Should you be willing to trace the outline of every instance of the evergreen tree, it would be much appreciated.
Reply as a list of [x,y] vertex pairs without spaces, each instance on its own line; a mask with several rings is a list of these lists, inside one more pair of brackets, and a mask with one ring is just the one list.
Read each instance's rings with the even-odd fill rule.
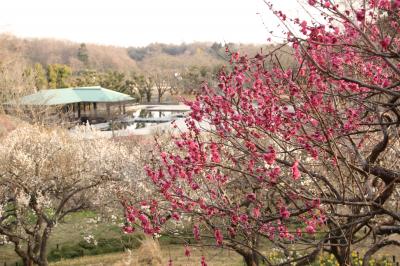
[[72,75],[72,70],[69,66],[61,64],[50,64],[49,66],[48,64],[47,76],[48,80],[49,88],[65,88],[69,86],[68,78]]
[[88,50],[85,43],[82,43],[79,48],[77,56],[80,61],[86,66],[88,65],[89,61],[89,57]]
[[45,89],[47,86],[47,82],[45,69],[43,67],[40,63],[36,63],[33,68],[33,70],[35,86],[38,89]]

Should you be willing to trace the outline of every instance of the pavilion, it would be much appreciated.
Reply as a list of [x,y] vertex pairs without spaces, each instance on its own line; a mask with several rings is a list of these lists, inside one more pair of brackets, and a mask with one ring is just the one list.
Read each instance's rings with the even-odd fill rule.
[[133,102],[134,98],[126,94],[121,93],[98,86],[94,86],[90,87],[79,87],[55,89],[40,90],[36,93],[22,97],[18,103],[27,106],[62,106],[64,112],[73,111],[73,117],[85,121],[91,119],[95,120],[99,118],[98,105],[101,104],[105,106],[105,109],[107,118],[111,117],[110,107],[113,106],[118,105],[121,113],[125,113],[125,104]]

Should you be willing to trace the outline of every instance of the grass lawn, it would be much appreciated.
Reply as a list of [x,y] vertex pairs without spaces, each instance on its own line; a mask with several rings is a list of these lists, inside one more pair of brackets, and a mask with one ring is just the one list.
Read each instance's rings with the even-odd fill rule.
[[[58,246],[60,248],[78,244],[82,240],[84,236],[93,235],[95,239],[120,239],[123,235],[120,225],[109,222],[96,221],[97,215],[92,212],[81,212],[70,215],[66,218],[64,222],[58,224],[54,230],[49,241],[49,245],[48,252],[55,249]],[[163,265],[167,265],[170,258],[174,266],[181,265],[200,265],[201,256],[204,255],[208,264],[217,266],[228,265],[236,266],[243,265],[243,260],[239,255],[232,251],[223,250],[219,248],[199,248],[191,247],[192,253],[191,257],[184,257],[184,245],[173,245],[177,243],[165,238],[160,238]],[[88,256],[56,262],[49,263],[52,265],[63,266],[72,265],[113,265],[117,266],[130,265],[136,265],[137,257],[141,256],[136,248],[129,257],[127,253],[115,253],[92,256]],[[20,261],[13,250],[13,245],[8,245],[4,246],[0,246],[0,265],[15,265],[15,262]],[[380,251],[378,256],[385,256],[390,258],[394,255],[400,254],[400,248],[391,246]],[[366,245],[357,247],[363,254],[369,246],[367,240]],[[123,260],[130,260],[132,264],[123,264]],[[395,239],[400,240],[400,236],[394,236]],[[84,253],[87,254],[99,254],[97,253]]]
[[[72,214],[65,218],[64,222],[57,224],[49,240],[49,245],[48,252],[54,249],[58,246],[61,247],[66,244],[72,245],[82,241],[84,236],[89,234],[94,235],[95,238],[117,238],[122,236],[123,234],[119,225],[110,223],[96,222],[95,220],[97,216],[94,212],[80,212]],[[13,245],[8,245],[4,246],[0,246],[0,265],[2,265],[6,262],[15,264],[16,261],[20,261],[13,249]]]
[[[200,265],[202,255],[205,256],[207,264],[211,266],[220,266],[224,265],[235,266],[244,266],[243,261],[241,257],[234,252],[220,249],[212,249],[208,248],[203,250],[196,248],[191,248],[191,257],[184,257],[184,248],[179,245],[169,245],[167,246],[162,246],[162,259],[163,257],[162,265],[168,265],[169,258],[171,258],[174,266],[183,266]],[[130,254],[126,253],[117,253],[105,255],[83,257],[76,259],[62,261],[49,264],[52,266],[82,266],[86,265],[99,266],[107,265],[114,266],[137,265],[137,255],[138,257],[137,249]]]
[[[91,234],[97,239],[102,238],[120,238],[123,234],[119,225],[99,222],[94,222],[97,215],[91,212],[80,212],[68,216],[63,223],[59,223],[50,236],[48,253],[58,245],[60,249],[64,245],[73,245],[83,240],[83,236]],[[162,244],[161,248],[162,250],[163,265],[167,265],[171,257],[174,266],[181,265],[200,265],[202,255],[204,255],[208,264],[217,266],[226,265],[238,266],[243,264],[242,258],[232,251],[223,250],[218,248],[207,248],[203,249],[191,247],[192,253],[190,257],[185,257],[183,245]],[[89,256],[49,263],[55,266],[94,265],[98,266],[103,265],[117,265],[124,266],[130,264],[121,264],[123,260],[128,260],[129,257],[127,253],[113,253],[93,256]],[[6,265],[15,265],[15,262],[20,261],[14,252],[12,244],[4,246],[0,246],[0,265],[8,264]],[[134,266],[138,257],[137,250],[133,250],[130,256]],[[168,242],[164,240],[160,243]]]

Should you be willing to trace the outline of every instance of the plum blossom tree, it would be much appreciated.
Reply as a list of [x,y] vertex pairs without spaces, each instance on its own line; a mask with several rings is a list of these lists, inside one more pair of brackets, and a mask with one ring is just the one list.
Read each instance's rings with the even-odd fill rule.
[[57,223],[70,213],[101,206],[110,195],[117,192],[122,184],[128,177],[132,177],[132,157],[126,148],[112,141],[103,139],[83,139],[83,135],[77,134],[73,136],[67,131],[59,130],[50,130],[34,126],[26,126],[14,130],[4,137],[0,145],[0,234],[13,244],[15,252],[21,257],[25,265],[48,265],[46,252],[49,238]]
[[400,232],[399,192],[400,174],[399,160],[400,142],[398,127],[400,123],[400,1],[382,0],[347,1],[345,6],[328,0],[309,0],[306,9],[318,11],[321,15],[307,21],[289,17],[268,2],[265,3],[285,27],[286,44],[291,46],[297,65],[291,68],[283,68],[276,56],[277,50],[265,55],[261,53],[252,58],[235,52],[231,53],[231,69],[220,71],[218,87],[203,86],[203,92],[190,104],[192,112],[186,122],[189,130],[173,137],[172,142],[159,144],[146,170],[158,193],[140,203],[148,209],[139,208],[133,205],[127,208],[128,222],[140,224],[147,233],[159,233],[170,219],[178,221],[186,217],[191,218],[194,239],[198,245],[206,245],[214,238],[216,246],[233,249],[243,256],[247,265],[258,265],[262,261],[270,265],[275,263],[265,255],[266,246],[278,248],[286,255],[280,263],[302,265],[311,263],[322,251],[332,253],[341,265],[350,265],[351,253],[356,245],[367,241],[371,244],[364,255],[364,265],[368,265],[369,258],[387,244],[400,246],[400,242],[389,237]]

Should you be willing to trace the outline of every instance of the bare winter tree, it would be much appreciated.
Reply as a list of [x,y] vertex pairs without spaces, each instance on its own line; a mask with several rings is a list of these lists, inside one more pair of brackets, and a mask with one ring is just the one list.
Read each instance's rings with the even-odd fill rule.
[[159,71],[151,74],[157,94],[158,99],[158,103],[161,103],[162,99],[165,95],[165,94],[174,90],[176,86],[176,79],[177,79],[175,75],[172,71],[168,72],[164,71]]

